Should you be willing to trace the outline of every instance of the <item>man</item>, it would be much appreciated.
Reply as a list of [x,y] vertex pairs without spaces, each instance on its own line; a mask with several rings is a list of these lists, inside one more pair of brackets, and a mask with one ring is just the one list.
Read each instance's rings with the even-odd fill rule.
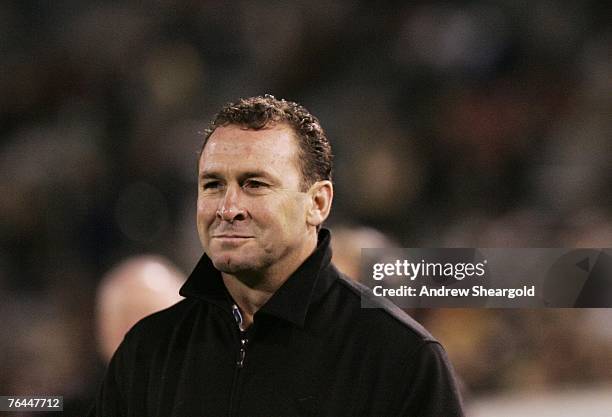
[[344,415],[461,417],[460,400],[446,356],[439,344],[419,325],[390,303],[375,309],[361,309],[361,297],[368,297],[368,290],[344,277],[331,263],[330,232],[321,228],[330,211],[333,196],[331,147],[317,119],[298,104],[268,96],[243,99],[224,107],[212,122],[206,134],[199,161],[197,228],[205,254],[179,292],[187,299],[141,321],[131,329],[113,357],[91,416],[247,416]]

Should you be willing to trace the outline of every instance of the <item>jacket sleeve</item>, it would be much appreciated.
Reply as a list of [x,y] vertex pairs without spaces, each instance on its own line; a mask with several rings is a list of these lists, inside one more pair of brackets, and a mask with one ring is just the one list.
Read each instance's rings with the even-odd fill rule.
[[127,383],[126,379],[133,373],[130,370],[129,346],[125,338],[112,358],[109,364],[93,405],[89,412],[88,417],[127,417],[128,414],[126,397],[127,393],[126,389]]
[[429,341],[421,345],[411,359],[406,370],[406,390],[401,395],[398,401],[397,415],[415,417],[464,417],[463,404],[452,367],[443,348],[438,342]]

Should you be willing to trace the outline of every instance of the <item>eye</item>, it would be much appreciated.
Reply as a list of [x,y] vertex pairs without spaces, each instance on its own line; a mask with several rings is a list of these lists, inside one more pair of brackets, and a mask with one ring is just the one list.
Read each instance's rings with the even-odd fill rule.
[[221,184],[219,181],[208,181],[203,184],[202,187],[203,190],[210,190],[212,191],[220,189],[222,185]]
[[244,188],[248,190],[254,191],[257,190],[262,190],[268,187],[269,186],[268,184],[261,181],[255,180],[248,180],[244,182],[243,187]]
[[257,188],[265,186],[265,184],[259,181],[254,180],[250,180],[245,183],[246,188],[247,187],[252,188]]

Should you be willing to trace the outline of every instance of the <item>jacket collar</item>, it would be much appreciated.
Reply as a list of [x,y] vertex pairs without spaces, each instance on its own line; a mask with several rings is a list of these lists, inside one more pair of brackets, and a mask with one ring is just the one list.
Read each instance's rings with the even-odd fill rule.
[[[336,275],[335,269],[331,264],[332,251],[330,245],[331,236],[329,230],[321,229],[318,236],[317,248],[270,298],[264,306],[256,313],[255,318],[262,314],[271,315],[303,327],[309,306],[325,294],[333,282]],[[204,254],[187,280],[180,290],[180,295],[187,297],[194,297],[213,304],[229,311],[233,302],[223,282],[220,271],[216,269],[208,256]]]

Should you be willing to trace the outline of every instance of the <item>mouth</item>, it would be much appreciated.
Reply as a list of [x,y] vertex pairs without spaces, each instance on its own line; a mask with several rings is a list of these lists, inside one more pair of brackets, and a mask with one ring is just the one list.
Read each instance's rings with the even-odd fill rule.
[[253,236],[237,234],[220,234],[218,235],[213,235],[212,240],[223,246],[229,247],[233,247],[247,243]]
[[227,249],[232,249],[236,248],[241,247],[249,242],[252,236],[233,234],[221,234],[219,235],[213,235],[211,239],[213,243],[214,242],[221,248]]

